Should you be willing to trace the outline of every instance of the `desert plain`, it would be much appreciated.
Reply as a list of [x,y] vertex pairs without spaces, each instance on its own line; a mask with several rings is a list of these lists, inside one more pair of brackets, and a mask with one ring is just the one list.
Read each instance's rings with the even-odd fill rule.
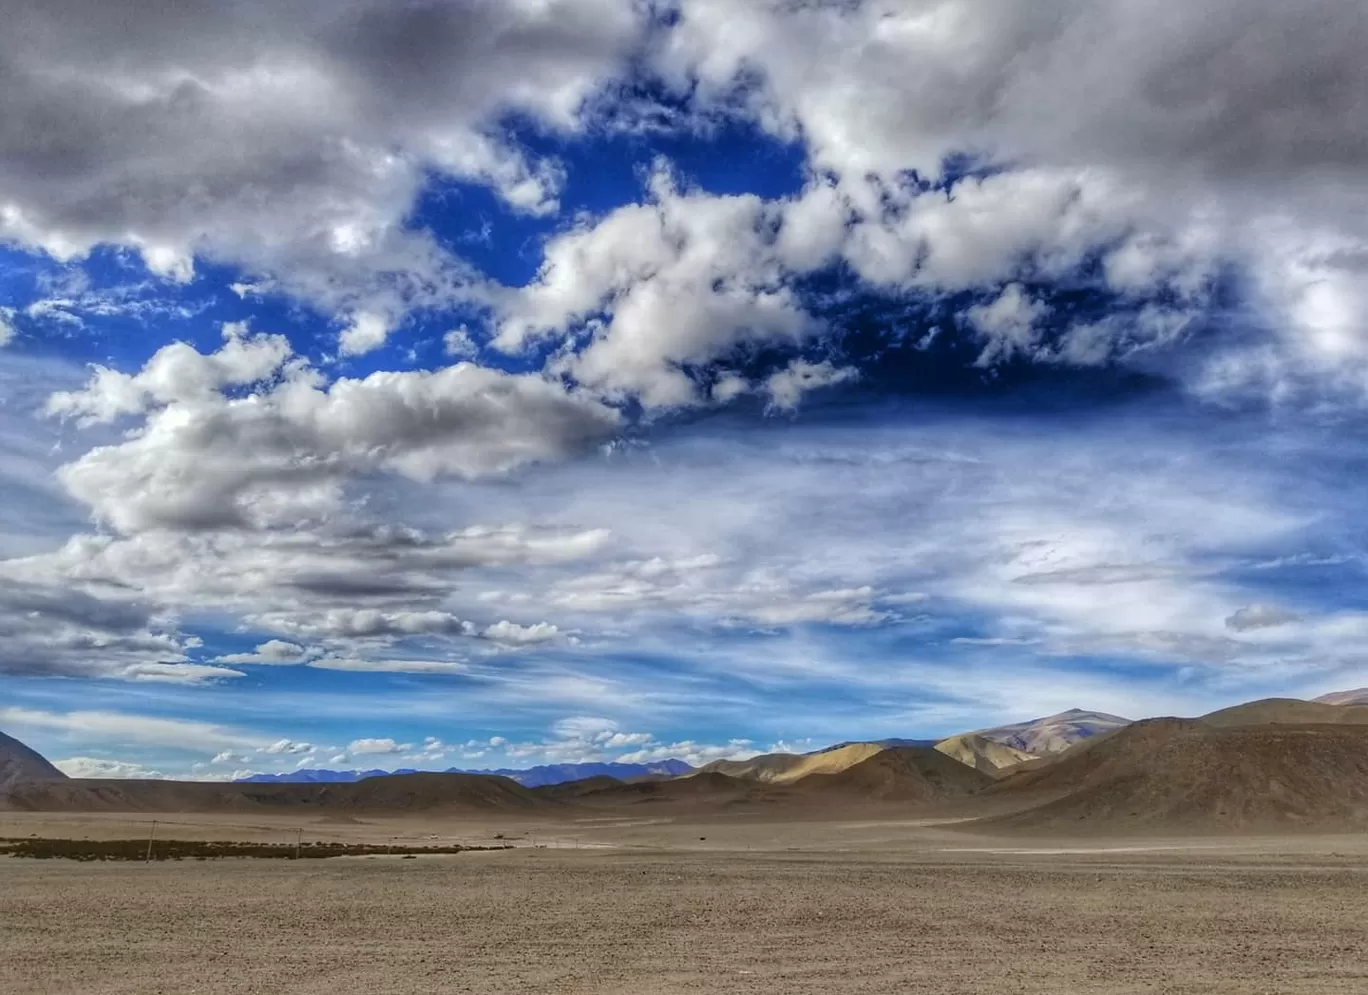
[[[435,855],[289,860],[94,862],[0,858],[0,990],[7,995],[212,995],[462,993],[473,995],[828,995],[983,995],[994,992],[1106,995],[1355,995],[1368,991],[1368,833],[1000,837],[965,829],[952,818],[845,817],[835,809],[803,818],[608,815],[550,821],[509,817],[300,820],[285,816],[174,815],[158,820],[157,832],[176,839],[363,842],[401,846],[508,844],[511,849]],[[0,838],[145,839],[154,817],[139,814],[0,813]]]

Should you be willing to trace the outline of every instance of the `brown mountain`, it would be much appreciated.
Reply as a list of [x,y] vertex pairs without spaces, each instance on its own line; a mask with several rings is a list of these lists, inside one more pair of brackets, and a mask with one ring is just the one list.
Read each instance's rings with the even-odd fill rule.
[[359,782],[334,784],[270,784],[80,779],[16,784],[0,795],[0,809],[61,812],[164,812],[168,813],[273,812],[292,814],[350,812],[395,813],[446,811],[486,811],[530,809],[558,804],[506,778],[494,776],[433,773],[370,778]]
[[1215,725],[1201,720],[1158,719],[1139,722],[1097,742],[1084,744],[1042,767],[1012,775],[995,788],[998,798],[1041,799],[1040,803],[1012,815],[980,821],[977,827],[999,829],[1153,831],[1170,829],[1204,831],[1305,828],[1326,829],[1368,826],[1368,728],[1357,725]]
[[[531,789],[538,797],[566,800],[590,796],[622,787],[630,783],[607,775],[598,775],[584,779],[541,786]],[[643,782],[658,780],[657,777],[638,779]]]
[[763,755],[740,761],[720,760],[707,764],[694,774],[684,775],[685,779],[696,777],[702,773],[716,773],[735,778],[765,783],[782,784],[795,782],[810,775],[836,773],[867,759],[885,749],[877,743],[851,743],[834,749],[805,754],[779,753]]
[[1368,705],[1368,687],[1359,689],[1335,692],[1312,699],[1317,703],[1333,705]]
[[674,778],[609,782],[608,779],[595,779],[577,788],[569,784],[536,789],[537,794],[562,800],[568,811],[591,808],[612,811],[628,809],[649,811],[650,815],[686,818],[721,814],[770,813],[780,809],[787,813],[796,813],[802,809],[803,801],[791,785],[781,785],[734,777],[714,771],[705,771],[694,775]]
[[1131,720],[1106,713],[1077,709],[1072,709],[1055,715],[976,731],[979,736],[1037,757],[1060,753],[1082,741],[1129,725]]
[[1037,759],[1034,755],[1004,744],[990,740],[976,733],[964,733],[941,741],[934,746],[936,750],[962,763],[995,777],[1000,776],[1006,770],[1025,762]]
[[0,732],[0,793],[22,782],[66,781],[66,776],[38,753],[16,739]]
[[1338,705],[1286,698],[1271,698],[1253,701],[1217,711],[1201,717],[1201,721],[1211,725],[1226,727],[1275,724],[1282,725],[1339,724],[1368,724],[1368,705]]
[[965,797],[979,792],[993,783],[993,778],[932,748],[920,747],[900,747],[883,750],[839,772],[813,774],[796,783],[796,789],[805,792],[836,794],[871,801],[927,803]]

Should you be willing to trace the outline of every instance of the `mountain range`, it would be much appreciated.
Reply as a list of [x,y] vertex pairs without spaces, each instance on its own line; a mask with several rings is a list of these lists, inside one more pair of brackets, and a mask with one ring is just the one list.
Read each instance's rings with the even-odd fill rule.
[[[528,784],[498,772],[395,773],[315,772],[316,780],[235,783],[69,779],[22,743],[0,735],[0,809],[63,812],[174,812],[289,813],[347,819],[354,814],[524,812],[543,818],[591,819],[596,810],[613,819],[630,811],[658,819],[752,815],[768,818],[806,818],[867,811],[872,819],[904,811],[994,833],[1046,831],[1091,832],[1331,830],[1368,829],[1368,705],[1348,693],[1316,701],[1264,698],[1193,719],[1160,718],[1131,723],[1117,716],[1079,710],[952,737],[931,745],[889,741],[850,743],[806,754],[779,753],[691,768],[675,760],[638,777],[639,765],[555,765],[513,773],[537,784]],[[632,772],[629,780],[604,772],[615,767]],[[580,771],[589,776],[559,780]]]
[[[598,777],[609,777],[620,780],[654,776],[678,776],[694,771],[694,767],[676,758],[650,763],[573,763],[537,766],[526,769],[476,769],[450,768],[442,772],[505,777],[527,787],[532,788]],[[352,783],[374,777],[417,774],[421,772],[413,769],[385,770],[347,770],[305,769],[281,774],[254,774],[238,779],[240,783]]]
[[[865,759],[876,750],[894,748],[935,748],[967,764],[991,772],[1056,753],[1088,737],[1120,728],[1130,720],[1104,713],[1074,709],[1059,714],[955,736],[945,740],[893,738],[843,742],[805,754],[775,753],[738,761],[716,760],[699,769],[765,782],[780,783],[797,780],[808,774],[841,770],[857,759]],[[502,776],[532,788],[607,776],[622,781],[651,777],[675,777],[689,775],[696,769],[680,759],[670,759],[646,764],[602,762],[543,765],[525,769],[482,769],[450,768],[443,772]],[[305,769],[277,774],[255,773],[239,779],[240,783],[351,783],[369,778],[419,773],[415,769],[380,770]]]
[[[411,773],[334,783],[233,783],[67,779],[14,739],[0,742],[0,768],[12,774],[0,797],[0,809],[64,812],[127,812],[270,813],[345,819],[354,815],[520,813],[547,819],[592,819],[596,810],[613,819],[631,812],[668,820],[712,817],[808,818],[866,812],[871,819],[908,811],[988,832],[1203,832],[1368,829],[1368,707],[1268,698],[1190,719],[1161,718],[1121,724],[1117,717],[1075,712],[943,740],[934,747],[857,743],[808,754],[772,754],[745,761],[720,761],[695,771],[626,781],[603,774],[532,788],[497,774]],[[1029,754],[998,739],[1030,744],[1043,753]]]

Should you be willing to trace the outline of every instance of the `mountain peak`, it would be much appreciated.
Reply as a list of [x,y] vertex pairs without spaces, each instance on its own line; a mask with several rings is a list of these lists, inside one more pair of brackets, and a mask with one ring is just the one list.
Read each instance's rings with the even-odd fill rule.
[[1368,688],[1359,688],[1357,689],[1335,692],[1323,695],[1312,700],[1316,703],[1334,705],[1357,705],[1368,704]]
[[0,732],[0,792],[21,782],[64,780],[66,776],[42,756],[18,740]]
[[1053,715],[977,731],[979,736],[1034,756],[1046,756],[1061,752],[1080,741],[1130,725],[1132,720],[1107,713],[1075,708]]

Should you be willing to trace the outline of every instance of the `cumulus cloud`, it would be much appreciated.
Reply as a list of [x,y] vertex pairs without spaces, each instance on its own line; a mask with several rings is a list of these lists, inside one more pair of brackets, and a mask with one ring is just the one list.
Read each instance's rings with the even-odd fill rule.
[[[660,37],[654,63],[672,85],[706,107],[739,109],[783,140],[800,135],[828,206],[856,219],[843,254],[871,284],[939,288],[1003,286],[1026,277],[1058,280],[1090,258],[1099,260],[1103,285],[1122,294],[1163,293],[1169,300],[1196,301],[1223,265],[1244,269],[1269,335],[1259,345],[1216,352],[1206,370],[1185,369],[1184,381],[1202,394],[1319,402],[1328,391],[1361,405],[1368,308],[1360,290],[1368,236],[1364,166],[1368,159],[1365,68],[1356,55],[1368,30],[1351,0],[1319,0],[1293,8],[1266,0],[1251,5],[1230,0],[1175,12],[1143,0],[1038,4],[871,1],[854,4],[728,3],[724,0],[685,0],[673,29]],[[1152,312],[1138,334],[1127,321],[1085,324],[1055,356],[1066,362],[1097,363],[1173,341],[1180,314],[1157,323]],[[1009,327],[987,332],[984,364],[1025,346],[1046,359],[1022,317],[1008,318],[1006,305],[980,319]],[[958,178],[965,159],[991,169],[982,177]],[[1307,74],[1301,52],[1316,52],[1316,71]],[[828,221],[806,230],[831,231]]]
[[267,381],[278,372],[293,352],[286,337],[278,335],[252,335],[244,324],[230,323],[223,325],[224,346],[206,356],[182,341],[159,349],[138,374],[130,375],[97,365],[90,381],[81,391],[57,392],[50,397],[46,408],[51,415],[75,417],[85,424],[109,423],[123,416],[143,414],[153,407],[163,407],[178,402],[211,401],[222,389]]
[[625,763],[651,763],[673,758],[680,759],[696,767],[721,759],[737,760],[748,759],[755,756],[760,752],[749,739],[734,739],[724,744],[708,744],[690,740],[662,743],[653,743],[646,748],[621,755],[617,761]]
[[777,207],[751,195],[719,197],[680,189],[667,171],[659,169],[650,180],[650,202],[619,208],[591,225],[581,225],[552,239],[545,248],[545,260],[533,284],[506,300],[494,346],[513,353],[543,339],[567,337],[581,323],[591,318],[586,345],[557,361],[553,367],[574,377],[579,383],[612,396],[633,396],[652,408],[701,404],[697,368],[746,344],[799,343],[818,331],[818,324],[802,309],[781,266],[776,235]]
[[[844,172],[890,173],[906,167],[936,177],[948,155],[962,151],[1094,159],[1135,167],[1180,168],[1202,176],[1275,178],[1313,167],[1334,178],[1368,159],[1362,110],[1364,69],[1354,55],[1365,31],[1352,3],[1322,0],[1293,9],[1265,0],[1254,5],[1223,3],[1159,15],[1151,2],[1123,0],[1097,4],[1071,0],[1027,9],[1002,1],[984,7],[962,2],[918,3],[878,0],[857,4],[757,3],[739,9],[723,0],[684,0],[677,29],[663,40],[660,64],[715,98],[733,100],[742,79],[758,84],[742,94],[759,121],[780,132],[801,125],[819,164]],[[1309,78],[1294,52],[1315,51],[1325,60]]]
[[483,629],[480,634],[483,638],[502,643],[514,645],[526,645],[546,642],[557,638],[561,634],[556,626],[545,622],[541,622],[526,626],[505,620],[501,620]]
[[401,744],[390,738],[370,738],[351,741],[345,752],[355,756],[386,755],[402,753],[412,749],[411,744]]
[[1019,283],[1014,283],[1007,286],[998,297],[988,303],[970,307],[965,313],[966,319],[987,342],[975,365],[985,366],[992,365],[998,358],[1031,353],[1038,340],[1037,322],[1050,312],[1049,306],[1028,296]]
[[476,630],[472,623],[464,621],[449,613],[438,611],[402,611],[386,612],[374,609],[336,608],[315,617],[277,619],[275,624],[301,635],[330,638],[423,635],[473,635]]
[[342,341],[356,352],[374,346],[381,325],[408,307],[447,300],[471,283],[468,274],[426,233],[405,226],[411,206],[429,174],[490,184],[514,210],[539,214],[554,209],[562,175],[556,163],[532,158],[499,137],[499,117],[515,112],[551,129],[575,131],[583,101],[618,70],[646,26],[641,7],[630,0],[472,0],[397,6],[383,1],[288,7],[257,0],[225,8],[196,2],[167,18],[131,0],[36,2],[11,7],[0,59],[9,67],[0,120],[0,236],[70,259],[103,242],[138,249],[150,268],[171,280],[189,280],[196,256],[239,265],[265,283],[296,293],[336,311],[373,316],[353,321]]
[[[78,535],[54,552],[0,563],[0,575],[28,578],[8,586],[0,579],[0,629],[10,632],[13,661],[0,649],[0,664],[34,673],[103,674],[141,680],[211,681],[241,676],[241,665],[305,665],[314,669],[409,673],[463,673],[468,655],[549,643],[561,634],[554,622],[508,620],[472,591],[464,600],[461,615],[446,608],[461,576],[503,570],[550,571],[598,554],[610,536],[605,528],[470,527],[435,536],[413,528],[359,525],[337,528],[197,532],[159,530],[122,537]],[[220,654],[209,665],[189,662],[194,641],[143,602],[239,614],[245,630],[266,635],[252,651]],[[88,586],[104,597],[78,593]]]
[[257,749],[259,753],[272,756],[282,756],[306,754],[311,752],[315,749],[312,744],[305,742],[298,742],[287,739],[281,739]]
[[339,339],[339,348],[342,355],[347,356],[362,355],[375,350],[383,346],[390,330],[388,321],[384,316],[368,312],[362,312],[353,316],[350,323],[342,332]]
[[274,639],[258,645],[253,652],[229,654],[215,658],[216,663],[239,665],[245,664],[266,665],[290,665],[302,662],[309,657],[309,652],[303,647],[297,644]]
[[479,354],[480,348],[465,326],[447,331],[443,338],[444,351],[446,355],[457,359],[472,359]]
[[[497,736],[488,741],[488,747],[498,751],[511,763],[518,765],[597,762],[647,763],[670,759],[681,759],[696,766],[721,757],[737,758],[756,754],[748,740],[734,740],[724,745],[705,744],[691,741],[665,742],[651,733],[622,730],[618,722],[609,718],[590,716],[571,716],[553,723],[550,736],[540,741],[513,741]],[[476,746],[483,748],[486,744],[472,742],[466,744],[466,757],[473,759],[484,755],[486,751],[469,752]]]
[[0,349],[10,344],[16,336],[16,331],[13,324],[13,318],[15,314],[15,309],[8,307],[0,307]]
[[[1137,356],[1174,344],[1207,302],[1219,255],[1201,224],[1151,217],[1142,189],[1097,169],[1038,166],[955,178],[945,189],[879,176],[812,177],[800,193],[776,200],[684,190],[663,166],[650,176],[646,203],[627,205],[550,239],[539,274],[528,286],[501,298],[494,347],[514,354],[550,340],[557,344],[548,367],[610,397],[630,397],[653,409],[725,402],[755,390],[769,395],[772,410],[793,410],[803,391],[856,379],[856,367],[798,357],[754,383],[739,369],[740,359],[762,348],[793,353],[830,335],[819,307],[801,288],[803,279],[841,261],[874,293],[941,295],[973,290],[999,291],[996,300],[970,308],[964,317],[969,334],[984,341],[978,363],[986,367],[1014,357],[1088,365]],[[1099,257],[1104,262],[1090,283],[1125,299],[1123,312],[1114,324],[1095,324],[1044,343],[1035,328],[1050,307],[1032,297],[1021,282],[1079,281],[1084,267]]]
[[764,388],[770,399],[771,408],[784,411],[796,411],[803,395],[810,391],[858,379],[858,371],[851,367],[837,367],[829,361],[814,363],[802,360],[794,360],[785,368],[769,376],[765,381]]
[[361,380],[342,379],[325,386],[305,364],[294,363],[285,379],[244,396],[229,396],[216,389],[227,383],[252,383],[276,372],[289,353],[282,339],[246,340],[232,331],[222,351],[206,357],[183,345],[167,347],[133,377],[99,369],[84,390],[55,395],[48,410],[98,421],[146,410],[142,426],[120,443],[96,447],[62,469],[59,477],[73,496],[89,505],[97,517],[125,533],[163,528],[206,529],[294,523],[322,515],[340,504],[344,483],[363,473],[388,472],[419,481],[445,475],[472,478],[503,473],[533,462],[564,458],[612,435],[621,417],[601,402],[540,376],[512,374],[464,363],[431,372],[377,372]]
[[134,681],[194,684],[241,677],[241,673],[225,667],[194,664],[188,656],[196,641],[179,632],[174,622],[144,600],[115,596],[100,596],[67,586],[22,579],[26,571],[15,568],[15,561],[0,561],[0,673],[95,678],[114,678]]

